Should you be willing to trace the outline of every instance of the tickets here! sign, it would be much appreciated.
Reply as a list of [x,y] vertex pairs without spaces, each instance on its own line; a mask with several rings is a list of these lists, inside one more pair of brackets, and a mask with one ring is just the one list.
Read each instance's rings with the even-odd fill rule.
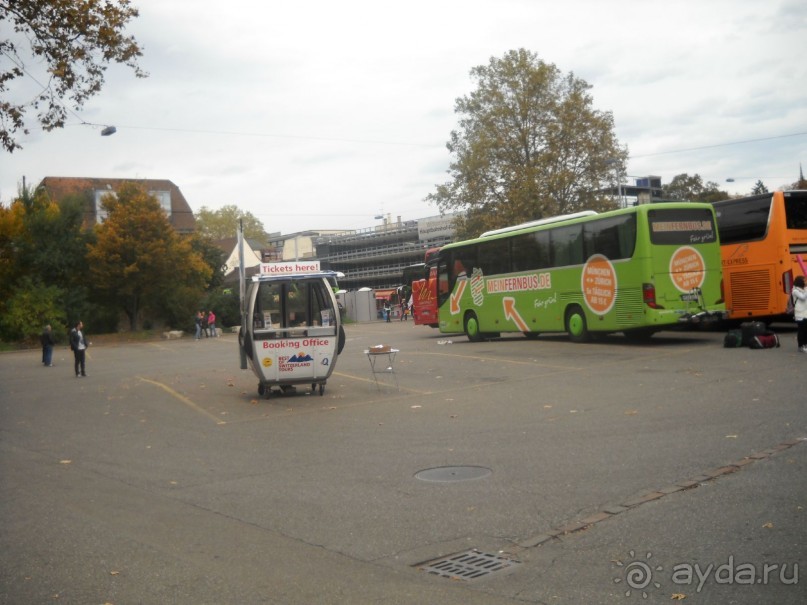
[[298,261],[274,263],[260,263],[260,275],[287,275],[313,273],[320,272],[320,261]]

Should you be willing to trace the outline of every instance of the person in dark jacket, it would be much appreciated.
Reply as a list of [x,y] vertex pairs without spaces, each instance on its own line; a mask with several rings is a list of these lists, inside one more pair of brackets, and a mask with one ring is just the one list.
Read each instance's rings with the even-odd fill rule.
[[76,377],[86,377],[85,366],[85,361],[86,351],[88,344],[86,337],[83,331],[83,321],[78,321],[75,327],[71,330],[70,337],[70,341],[71,349],[74,354],[74,367]]
[[51,325],[46,325],[41,335],[42,353],[43,353],[42,362],[45,367],[53,367],[52,358],[53,350],[55,342],[53,336]]

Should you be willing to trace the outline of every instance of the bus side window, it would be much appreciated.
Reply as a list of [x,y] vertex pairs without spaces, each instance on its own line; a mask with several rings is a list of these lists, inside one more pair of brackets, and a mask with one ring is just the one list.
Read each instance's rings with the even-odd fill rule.
[[549,235],[547,231],[540,231],[532,233],[518,236],[512,240],[512,271],[517,272],[535,270],[545,268],[549,266]]
[[497,239],[478,244],[478,260],[484,275],[491,275],[511,272],[511,268],[509,244],[508,239]]
[[635,244],[635,214],[630,215],[590,221],[584,224],[585,247],[585,256],[589,257],[594,254],[601,254],[610,259],[616,259],[631,258]]
[[449,294],[449,273],[448,268],[451,261],[450,255],[446,258],[440,260],[436,269],[437,273],[437,288],[438,304],[441,304]]
[[460,251],[454,251],[452,255],[453,259],[453,268],[449,286],[452,288],[457,278],[462,277],[469,277],[477,266],[477,249],[475,245]]
[[552,265],[557,266],[566,266],[580,264],[584,263],[583,250],[583,241],[582,224],[578,224],[555,228],[550,231],[551,235]]

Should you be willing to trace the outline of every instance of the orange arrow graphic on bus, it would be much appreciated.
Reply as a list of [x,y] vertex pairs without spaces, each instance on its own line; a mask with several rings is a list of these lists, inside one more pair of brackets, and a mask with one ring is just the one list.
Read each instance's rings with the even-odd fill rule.
[[527,324],[517,311],[515,307],[515,299],[511,297],[504,297],[503,302],[504,316],[506,320],[512,320],[521,331],[526,332],[530,330]]
[[462,296],[467,285],[467,280],[458,280],[456,287],[454,291],[450,296],[450,311],[451,315],[455,315],[459,313],[461,309],[460,308],[459,302]]

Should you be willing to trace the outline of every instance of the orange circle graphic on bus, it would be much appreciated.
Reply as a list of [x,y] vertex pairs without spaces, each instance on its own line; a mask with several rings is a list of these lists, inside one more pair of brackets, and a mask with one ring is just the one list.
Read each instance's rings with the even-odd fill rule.
[[583,268],[581,278],[581,286],[585,302],[591,311],[599,315],[603,315],[609,312],[615,303],[617,284],[617,277],[613,266],[607,257],[600,254],[595,254],[590,257]]
[[700,253],[695,249],[688,246],[684,246],[675,251],[671,258],[669,268],[672,280],[676,288],[682,292],[688,292],[695,288],[699,288],[703,285],[705,278],[705,263]]
[[267,368],[272,366],[272,359],[267,357],[262,359],[262,365]]

